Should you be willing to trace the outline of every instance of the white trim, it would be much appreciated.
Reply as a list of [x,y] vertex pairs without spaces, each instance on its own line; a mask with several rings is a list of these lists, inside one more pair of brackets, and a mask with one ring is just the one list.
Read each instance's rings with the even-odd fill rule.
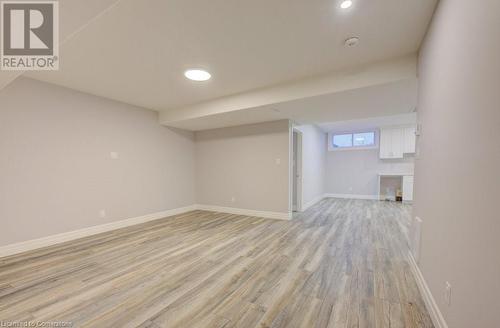
[[[292,178],[292,183],[290,192],[292,193],[292,208],[295,206],[294,210],[300,212],[304,210],[303,197],[303,136],[303,132],[293,126],[292,131],[292,159],[290,163],[291,164]],[[293,186],[295,179],[297,184],[296,189],[296,203],[297,204],[293,205]],[[294,151],[293,136],[295,132],[297,136],[297,154],[294,154],[293,149]],[[295,177],[294,164],[297,169],[298,177]],[[295,161],[295,156],[296,158],[296,164]]]
[[228,213],[231,214],[251,216],[258,217],[273,219],[286,220],[290,220],[292,217],[291,213],[279,212],[262,211],[246,209],[226,207],[211,205],[207,205],[200,204],[196,205],[196,209],[208,211]]
[[325,198],[329,197],[328,196],[327,194],[323,194],[316,197],[310,201],[303,205],[302,211],[304,211],[306,210],[317,203]]
[[54,245],[65,242],[74,240],[85,237],[147,222],[172,216],[196,210],[201,210],[223,212],[233,214],[253,216],[273,219],[290,220],[292,217],[291,213],[272,212],[233,208],[207,205],[195,205],[197,204],[168,210],[137,217],[126,219],[104,224],[58,234],[8,245],[0,246],[0,258],[40,248]]
[[377,195],[367,195],[349,194],[325,194],[324,197],[327,198],[336,198],[353,199],[372,200],[379,200],[379,199]]
[[288,132],[288,210],[289,212],[293,212],[293,171],[292,167],[293,157],[293,131],[294,123],[290,120],[288,120],[289,125]]
[[93,226],[81,229],[58,234],[40,238],[3,246],[0,247],[0,258],[40,248],[49,246],[89,236],[118,229],[151,221],[196,210],[196,205],[191,205],[189,206],[172,209],[137,217],[117,221],[100,225]]
[[431,318],[435,327],[438,328],[448,328],[448,326],[444,319],[443,315],[439,309],[433,296],[413,256],[410,251],[408,253],[409,263],[414,276],[416,280],[417,285],[424,300],[426,307],[429,312]]

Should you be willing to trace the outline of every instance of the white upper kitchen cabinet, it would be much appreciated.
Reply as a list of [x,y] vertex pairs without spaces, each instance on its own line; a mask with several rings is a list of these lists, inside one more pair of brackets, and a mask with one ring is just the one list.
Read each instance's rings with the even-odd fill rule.
[[404,153],[415,153],[416,147],[416,128],[415,126],[411,126],[409,127],[405,127],[403,132],[404,134]]
[[403,153],[404,143],[403,136],[404,134],[402,128],[384,128],[380,130],[380,158],[384,159],[388,159],[403,158]]
[[390,153],[392,148],[391,135],[391,134],[389,129],[381,129],[380,132],[379,153],[380,158],[390,158]]
[[415,126],[410,127],[394,127],[382,128],[380,131],[380,150],[379,154],[381,159],[394,159],[403,158],[403,153],[415,153]]

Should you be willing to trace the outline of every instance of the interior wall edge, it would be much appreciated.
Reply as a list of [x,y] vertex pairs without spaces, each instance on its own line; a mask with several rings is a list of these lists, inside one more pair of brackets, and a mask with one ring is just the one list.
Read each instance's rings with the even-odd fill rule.
[[436,328],[449,328],[438,306],[422,273],[419,268],[417,263],[410,250],[408,253],[408,258],[411,270],[413,274],[417,284],[419,290],[425,303],[426,307],[433,322]]

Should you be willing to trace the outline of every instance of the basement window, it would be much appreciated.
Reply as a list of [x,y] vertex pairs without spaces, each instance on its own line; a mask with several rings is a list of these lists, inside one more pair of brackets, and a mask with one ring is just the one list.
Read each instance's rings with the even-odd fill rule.
[[374,131],[367,131],[369,132],[347,133],[337,134],[333,134],[332,143],[334,149],[342,149],[372,147],[374,147],[376,140]]

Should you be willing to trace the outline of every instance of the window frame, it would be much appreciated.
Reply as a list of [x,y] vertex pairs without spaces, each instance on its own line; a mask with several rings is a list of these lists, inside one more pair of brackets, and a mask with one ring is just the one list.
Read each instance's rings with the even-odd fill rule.
[[[379,146],[379,129],[364,129],[366,130],[342,131],[330,132],[328,136],[328,147],[329,151],[349,151],[356,150],[377,149]],[[360,145],[358,146],[354,145],[354,134],[360,134],[363,133],[374,133],[374,143],[371,145]],[[348,135],[352,135],[352,145],[349,147],[334,147],[334,137],[338,135]]]

